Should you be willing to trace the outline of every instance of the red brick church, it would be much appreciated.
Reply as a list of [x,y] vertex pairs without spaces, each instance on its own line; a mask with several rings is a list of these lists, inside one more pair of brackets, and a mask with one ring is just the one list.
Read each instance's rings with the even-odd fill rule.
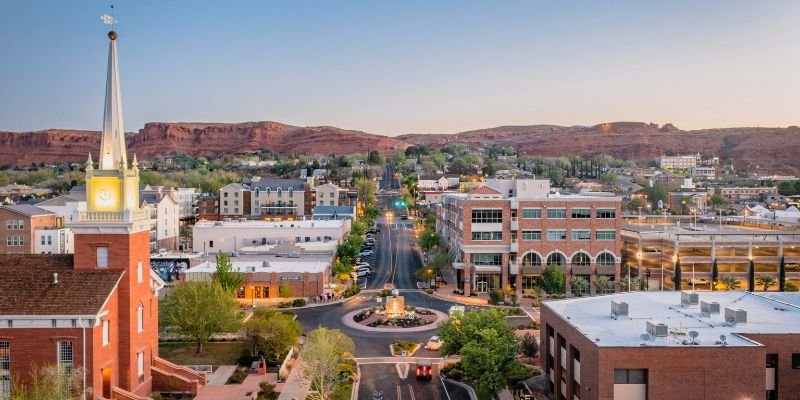
[[126,153],[116,52],[117,34],[113,31],[108,34],[110,40],[104,120],[100,152],[96,167],[90,154],[86,167],[87,211],[76,214],[71,225],[75,235],[75,256],[53,255],[0,255],[0,395],[0,400],[8,399],[13,382],[29,383],[33,367],[56,366],[60,372],[74,376],[68,385],[85,399],[146,399],[155,390],[168,389],[196,393],[206,380],[205,375],[158,358],[158,292],[165,284],[150,268],[150,232],[153,222],[146,211],[139,208],[139,172],[136,157],[129,164]]

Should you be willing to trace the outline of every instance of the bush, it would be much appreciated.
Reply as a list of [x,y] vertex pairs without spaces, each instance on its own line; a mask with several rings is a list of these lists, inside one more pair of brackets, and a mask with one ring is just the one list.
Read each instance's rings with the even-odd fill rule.
[[406,340],[407,341],[398,341],[393,343],[392,345],[396,353],[401,353],[399,352],[405,351],[409,353],[418,345],[415,342]]
[[291,303],[292,305],[292,307],[302,307],[306,305],[306,300],[304,299],[296,299]]
[[489,302],[491,304],[496,305],[503,301],[504,297],[502,291],[498,290],[494,290],[490,291],[489,296],[490,297]]
[[434,290],[432,289],[425,289],[425,292],[430,295],[434,293]]
[[360,288],[360,287],[356,285],[352,285],[342,292],[342,297],[344,298],[348,298],[353,296],[359,293],[361,289]]
[[267,382],[261,382],[259,385],[259,389],[257,400],[277,400],[279,396],[279,393],[275,391],[275,385]]
[[292,291],[290,287],[288,285],[284,284],[279,287],[279,297],[286,298],[292,297]]
[[441,369],[440,373],[444,375],[448,378],[457,381],[462,381],[464,375],[461,365],[458,361],[457,363],[449,364],[442,368]]
[[378,295],[380,297],[387,297],[391,295],[391,289],[384,289],[380,291]]
[[237,369],[229,378],[226,383],[227,384],[240,384],[244,381],[248,374],[247,369],[245,368],[237,368]]

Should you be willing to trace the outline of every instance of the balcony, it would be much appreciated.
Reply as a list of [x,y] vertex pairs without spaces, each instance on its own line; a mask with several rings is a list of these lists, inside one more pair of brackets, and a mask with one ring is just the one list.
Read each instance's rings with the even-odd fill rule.
[[79,222],[130,222],[151,219],[150,210],[146,209],[140,210],[127,210],[120,212],[79,212]]

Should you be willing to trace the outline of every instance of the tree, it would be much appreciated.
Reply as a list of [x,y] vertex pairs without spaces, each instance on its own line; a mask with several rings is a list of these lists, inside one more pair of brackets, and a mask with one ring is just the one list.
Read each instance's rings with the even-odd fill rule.
[[577,276],[572,276],[570,279],[570,285],[574,294],[581,297],[583,290],[589,287],[589,282],[585,278]]
[[618,180],[618,175],[614,172],[613,171],[602,175],[600,177],[601,182],[606,186],[613,187],[615,186]]
[[768,275],[761,275],[756,278],[756,283],[762,286],[764,291],[768,291],[770,287],[774,286],[776,284],[777,280],[776,278]]
[[532,361],[538,354],[539,349],[538,340],[535,336],[527,332],[520,341],[520,352],[523,356],[527,357]]
[[279,394],[275,389],[276,385],[265,382],[261,382],[259,385],[259,391],[256,400],[278,400]]
[[384,165],[385,161],[385,160],[384,156],[379,152],[374,150],[368,153],[367,162],[371,165],[380,165],[380,166]]
[[232,295],[215,282],[182,282],[175,285],[160,307],[161,313],[160,319],[164,324],[175,328],[176,332],[192,339],[197,343],[197,353],[202,353],[203,347],[215,333],[236,332],[240,325],[240,318],[237,304]]
[[244,275],[237,272],[232,272],[232,264],[229,255],[221,250],[216,257],[216,274],[214,275],[214,279],[226,292],[233,293],[244,285]]
[[714,289],[719,276],[717,262],[716,258],[715,258],[712,264],[711,279],[711,290],[713,291]]
[[280,362],[280,357],[289,347],[294,345],[302,332],[302,327],[291,315],[278,312],[272,309],[259,309],[254,312],[254,316],[244,324],[244,336],[252,357],[266,356],[274,361]]
[[426,253],[433,249],[436,246],[438,246],[440,239],[439,235],[432,229],[425,229],[420,235],[418,239],[418,243],[421,249]]
[[364,206],[373,205],[375,200],[375,196],[377,189],[375,181],[368,179],[364,178],[360,178],[355,181],[353,186],[355,187],[359,195],[359,200],[363,202]]
[[281,284],[279,288],[279,297],[286,298],[292,297],[293,293],[292,294],[292,289],[287,285],[289,284]]
[[779,288],[778,290],[782,292],[785,291],[786,277],[785,272],[786,274],[785,265],[785,260],[783,256],[782,256],[780,261],[779,268],[779,278],[778,282]]
[[755,291],[755,275],[754,262],[750,259],[748,270],[748,288],[747,290],[751,292]]
[[677,260],[675,264],[674,271],[674,275],[673,279],[675,286],[675,290],[680,292],[682,283],[680,260]]
[[309,333],[301,355],[303,359],[301,375],[309,384],[311,392],[307,399],[318,400],[325,400],[329,399],[339,383],[343,382],[349,377],[342,373],[342,367],[351,356],[355,349],[355,345],[352,340],[340,331],[320,327]]
[[724,197],[717,193],[713,194],[715,195],[710,196],[708,200],[708,204],[712,209],[717,210],[722,210],[727,208],[728,204]]
[[606,276],[600,275],[595,279],[595,283],[596,293],[601,294],[606,292],[613,287],[612,281]]
[[722,277],[719,281],[720,285],[722,285],[726,290],[731,291],[739,290],[741,284],[738,279],[730,275],[727,275]]
[[477,384],[479,389],[493,393],[497,393],[507,385],[506,374],[519,365],[515,359],[518,349],[518,340],[512,329],[505,321],[505,314],[497,310],[471,311],[461,315],[455,315],[439,326],[439,335],[442,341],[442,354],[446,355],[459,354],[461,358],[461,364],[467,381]]
[[545,268],[542,274],[540,281],[540,284],[547,294],[563,294],[565,290],[565,274],[557,265],[550,265]]

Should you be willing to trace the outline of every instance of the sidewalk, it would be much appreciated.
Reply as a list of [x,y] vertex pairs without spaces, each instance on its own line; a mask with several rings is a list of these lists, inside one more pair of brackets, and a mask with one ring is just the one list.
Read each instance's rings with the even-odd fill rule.
[[455,270],[450,269],[450,270],[441,272],[447,284],[441,285],[435,290],[431,296],[443,300],[461,304],[480,306],[488,305],[488,298],[483,297],[458,295],[453,293],[453,291],[457,290]]
[[309,389],[306,382],[304,382],[301,376],[303,364],[302,359],[302,354],[297,359],[286,380],[282,385],[280,389],[280,394],[277,400],[305,400],[308,394]]

